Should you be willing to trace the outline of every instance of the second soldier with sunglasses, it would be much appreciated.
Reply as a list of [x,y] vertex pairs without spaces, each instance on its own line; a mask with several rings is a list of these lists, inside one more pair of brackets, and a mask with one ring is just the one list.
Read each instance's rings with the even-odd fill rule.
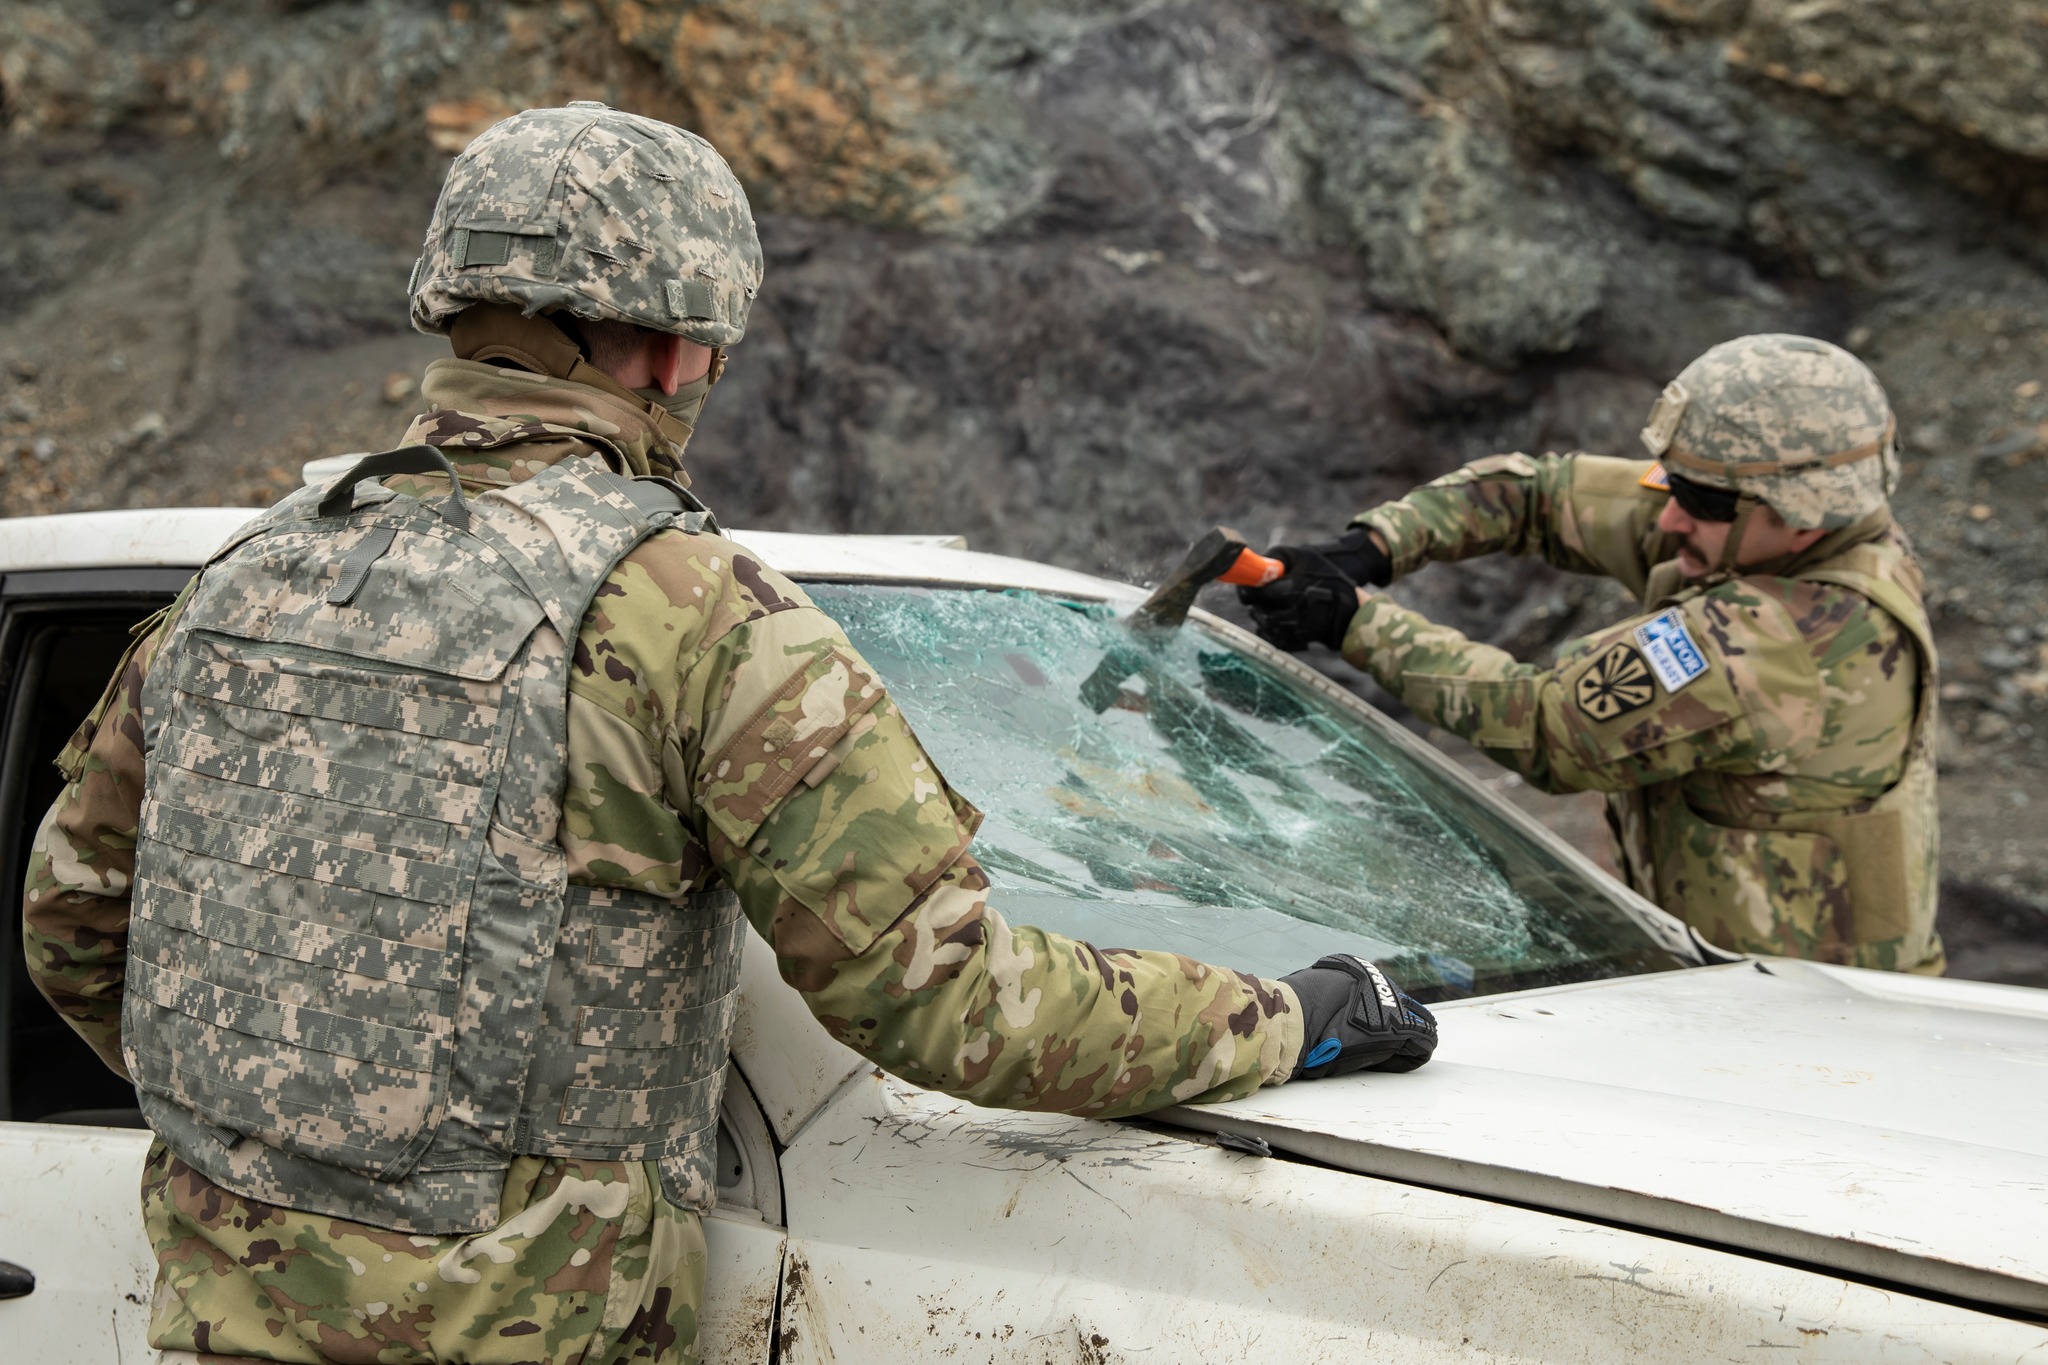
[[[1269,587],[1239,590],[1263,637],[1285,650],[1322,642],[1374,676],[1428,722],[1459,735],[1546,791],[1606,791],[1623,874],[1637,890],[1725,949],[1934,974],[1945,962],[1934,924],[1938,841],[1934,757],[1936,661],[1916,562],[1887,502],[1897,469],[1892,410],[1876,377],[1847,351],[1813,338],[1764,334],[1728,341],[1695,360],[1661,395],[1642,434],[1652,460],[1513,454],[1488,457],[1359,516],[1336,540],[1274,549],[1289,571]],[[1370,590],[1430,562],[1495,553],[1537,554],[1559,569],[1613,576],[1639,598],[1640,615],[1563,647],[1554,666],[1525,665]]]

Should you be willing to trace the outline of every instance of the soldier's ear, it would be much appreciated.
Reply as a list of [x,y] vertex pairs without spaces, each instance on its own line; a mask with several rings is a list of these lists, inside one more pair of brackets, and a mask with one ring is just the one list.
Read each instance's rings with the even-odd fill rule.
[[647,332],[644,343],[648,349],[648,360],[654,383],[666,394],[672,395],[677,391],[684,360],[683,338],[670,333]]
[[712,349],[674,334],[651,331],[648,335],[650,369],[655,384],[666,394],[673,395],[681,387],[701,379],[711,366],[713,355]]

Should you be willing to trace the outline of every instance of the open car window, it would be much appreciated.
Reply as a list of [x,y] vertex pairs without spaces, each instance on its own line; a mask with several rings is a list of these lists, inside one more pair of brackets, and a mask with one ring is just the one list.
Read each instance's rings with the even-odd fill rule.
[[137,622],[168,602],[190,572],[160,568],[11,571],[0,578],[0,955],[0,1119],[142,1126],[131,1087],[106,1068],[42,998],[27,975],[21,944],[21,899],[28,857],[43,816],[64,782],[52,761],[105,688]]
[[1160,637],[1136,637],[1105,608],[1029,592],[818,584],[809,590],[875,666],[952,785],[987,814],[973,850],[994,880],[993,902],[1007,917],[1117,947],[1164,948],[1262,975],[1282,975],[1334,950],[1380,959],[1425,999],[1453,998],[1694,965],[1596,878],[1558,856],[1459,782],[1409,751],[1357,708],[1328,696],[1197,622]]

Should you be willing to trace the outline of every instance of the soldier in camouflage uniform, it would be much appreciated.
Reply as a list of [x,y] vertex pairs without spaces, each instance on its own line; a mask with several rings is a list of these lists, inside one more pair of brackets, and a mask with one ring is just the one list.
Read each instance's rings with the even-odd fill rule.
[[[1458,735],[1547,792],[1605,791],[1624,876],[1639,891],[1726,949],[1936,975],[1945,962],[1934,924],[1937,851],[1934,760],[1936,661],[1916,562],[1888,507],[1896,461],[1891,410],[1877,379],[1850,354],[1816,339],[1766,334],[1729,341],[1702,355],[1664,391],[1642,436],[1654,460],[1510,453],[1483,459],[1359,517],[1338,541],[1275,550],[1292,567],[1272,588],[1241,590],[1265,637],[1287,649],[1319,639],[1374,676],[1426,721]],[[1550,668],[1520,663],[1369,590],[1432,560],[1455,561],[1490,552],[1538,554],[1557,568],[1615,577],[1641,600],[1642,615],[1564,646]]]
[[743,923],[772,943],[781,973],[835,1037],[900,1076],[980,1104],[1108,1116],[1240,1096],[1264,1084],[1426,1061],[1435,1025],[1369,964],[1333,957],[1276,982],[1151,951],[1101,950],[1003,919],[967,846],[980,816],[944,782],[871,669],[799,588],[726,539],[680,485],[683,447],[761,281],[761,256],[745,194],[708,143],[666,125],[584,104],[517,115],[483,134],[453,165],[411,285],[415,325],[449,335],[456,356],[430,365],[405,447],[284,502],[235,537],[137,641],[60,761],[70,781],[41,828],[26,890],[27,963],[42,992],[112,1068],[132,1078],[157,1137],[145,1170],[142,1206],[160,1266],[151,1338],[174,1359],[419,1362],[694,1361],[712,1151]]

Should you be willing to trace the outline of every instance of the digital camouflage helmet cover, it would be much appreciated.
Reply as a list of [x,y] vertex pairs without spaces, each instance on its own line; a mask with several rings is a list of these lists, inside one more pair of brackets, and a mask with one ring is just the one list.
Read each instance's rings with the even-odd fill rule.
[[575,102],[565,107],[528,110],[496,123],[471,142],[450,168],[409,286],[412,322],[421,332],[446,333],[454,316],[478,302],[511,305],[528,314],[560,310],[583,318],[620,320],[720,349],[740,341],[763,273],[763,259],[748,199],[726,162],[705,140],[685,130],[593,102]]
[[1883,507],[1897,478],[1893,415],[1883,389],[1871,371],[1848,351],[1819,340],[1782,333],[1740,337],[1713,347],[1687,366],[1658,399],[1641,437],[1651,453],[1674,472],[1700,484],[1750,496],[1771,507],[1790,527],[1836,529],[1853,523]]

